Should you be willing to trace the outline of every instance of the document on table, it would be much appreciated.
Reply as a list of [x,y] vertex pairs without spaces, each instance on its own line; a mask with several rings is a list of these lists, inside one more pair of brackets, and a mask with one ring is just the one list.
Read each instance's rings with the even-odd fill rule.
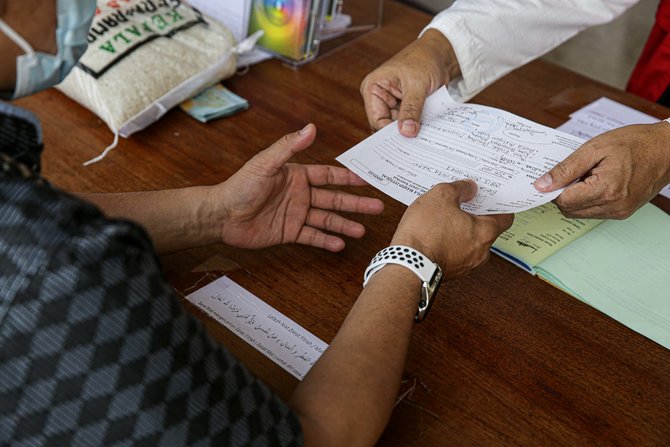
[[603,223],[560,250],[557,255],[550,256],[536,267],[538,273],[546,279],[599,310],[670,350],[670,258],[668,254],[670,247],[670,219],[666,213],[648,203],[631,217],[621,221],[611,220]]
[[227,277],[216,280],[186,297],[191,302],[255,348],[298,379],[303,379],[309,370],[320,357],[328,345],[317,337]]
[[[603,97],[571,114],[570,119],[566,123],[556,128],[579,138],[589,139],[613,129],[634,124],[652,124],[660,121],[656,118],[643,113],[605,97]],[[666,197],[670,198],[670,184],[659,192]]]
[[602,97],[570,115],[570,120],[557,128],[561,130],[584,139],[589,139],[610,130],[632,124],[650,124],[658,122],[658,119],[643,113],[605,97]]
[[582,144],[583,140],[498,109],[479,105],[458,103],[449,96],[444,86],[428,98],[424,107],[419,135],[412,139],[401,136],[395,121],[337,158],[340,162],[381,191],[408,205],[436,184],[469,178],[477,182],[479,189],[475,200],[462,205],[463,209],[474,214],[516,213],[547,203],[559,195],[561,190],[547,194],[537,192],[532,183]]
[[[231,31],[237,42],[244,40],[248,34],[249,19],[252,5],[250,0],[236,0],[232,1],[210,0],[188,0],[188,3],[210,17],[222,23]],[[272,55],[259,49],[255,49],[246,53],[242,54],[238,57],[238,67],[251,65],[272,58]]]

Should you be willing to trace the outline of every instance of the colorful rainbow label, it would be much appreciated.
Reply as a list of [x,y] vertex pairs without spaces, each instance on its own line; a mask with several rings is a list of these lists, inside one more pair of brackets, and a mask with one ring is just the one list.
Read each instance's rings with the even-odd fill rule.
[[249,23],[249,34],[262,29],[265,33],[258,43],[263,47],[271,51],[296,60],[305,58],[307,28],[309,23],[311,0],[254,0]]

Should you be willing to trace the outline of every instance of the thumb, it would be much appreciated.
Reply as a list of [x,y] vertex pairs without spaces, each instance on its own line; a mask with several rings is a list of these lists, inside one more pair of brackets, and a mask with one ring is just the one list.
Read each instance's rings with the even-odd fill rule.
[[399,132],[406,137],[414,137],[418,134],[419,130],[421,113],[423,108],[426,97],[426,89],[419,85],[409,85],[403,93],[403,97],[399,108],[398,119]]
[[565,159],[557,164],[548,172],[536,180],[533,184],[536,189],[542,192],[550,192],[564,187],[580,178],[594,167],[600,160],[595,154],[595,152],[588,147],[582,146]]
[[455,188],[457,205],[471,201],[476,195],[478,188],[477,184],[471,180],[461,180],[450,183]]
[[254,158],[254,163],[259,165],[262,169],[276,169],[280,168],[291,159],[293,155],[309,147],[314,141],[316,134],[316,127],[310,123],[301,130],[284,136],[269,147],[257,154]]

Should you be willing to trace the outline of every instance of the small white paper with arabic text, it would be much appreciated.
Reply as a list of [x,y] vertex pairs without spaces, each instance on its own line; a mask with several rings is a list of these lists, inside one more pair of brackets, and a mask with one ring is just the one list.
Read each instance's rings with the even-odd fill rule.
[[295,377],[302,380],[329,345],[227,277],[222,277],[186,297],[191,302],[255,348]]

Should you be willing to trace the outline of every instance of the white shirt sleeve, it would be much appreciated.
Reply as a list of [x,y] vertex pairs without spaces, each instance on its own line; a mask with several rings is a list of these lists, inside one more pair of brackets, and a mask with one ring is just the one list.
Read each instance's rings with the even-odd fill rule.
[[518,67],[544,54],[588,27],[609,22],[640,0],[457,0],[451,7],[438,14],[424,30],[435,29],[443,33],[453,46],[460,65],[462,77],[454,80],[448,85],[451,96],[458,100],[466,101],[496,80]]

